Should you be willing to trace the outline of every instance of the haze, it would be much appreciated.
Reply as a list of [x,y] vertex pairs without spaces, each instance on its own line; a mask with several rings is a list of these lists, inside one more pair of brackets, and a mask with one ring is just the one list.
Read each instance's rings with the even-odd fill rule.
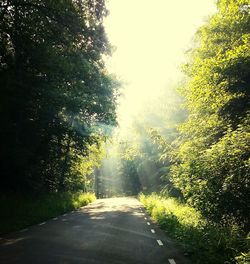
[[109,0],[107,4],[110,14],[106,19],[105,25],[109,40],[116,49],[113,55],[107,62],[110,71],[116,74],[124,83],[123,97],[121,97],[119,106],[117,111],[120,130],[126,130],[136,116],[145,111],[148,105],[153,103],[153,99],[159,96],[163,90],[171,86],[179,80],[181,76],[179,67],[184,58],[185,52],[192,44],[192,39],[195,32],[200,25],[205,22],[206,18],[216,10],[215,4],[213,0],[182,0],[178,1],[160,0]]

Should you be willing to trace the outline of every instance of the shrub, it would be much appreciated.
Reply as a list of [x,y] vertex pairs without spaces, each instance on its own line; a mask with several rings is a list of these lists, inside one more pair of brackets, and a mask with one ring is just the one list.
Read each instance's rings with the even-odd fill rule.
[[154,194],[146,196],[140,193],[139,198],[150,214],[153,220],[157,222],[161,228],[165,230],[169,236],[177,240],[185,251],[192,259],[194,263],[210,264],[231,263],[238,263],[242,264],[248,263],[249,254],[240,251],[247,251],[247,245],[242,238],[243,234],[240,227],[232,220],[226,218],[223,223],[217,224],[207,220],[195,209],[181,202],[174,198],[168,197],[164,197]]
[[65,192],[63,193],[51,193],[40,195],[24,195],[19,194],[4,196],[0,197],[0,206],[1,210],[0,223],[0,233],[5,233],[21,229],[34,224],[39,223],[50,218],[57,216],[68,211],[73,210],[82,206],[86,205],[91,202],[95,200],[95,195],[91,193],[84,193],[80,192],[74,193]]

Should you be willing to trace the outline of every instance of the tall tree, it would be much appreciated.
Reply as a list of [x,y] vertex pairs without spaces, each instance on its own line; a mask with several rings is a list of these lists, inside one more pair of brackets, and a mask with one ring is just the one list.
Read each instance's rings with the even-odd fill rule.
[[177,143],[178,147],[175,156],[176,164],[172,169],[172,178],[175,185],[180,188],[188,201],[197,207],[206,215],[217,220],[222,219],[225,215],[232,216],[238,221],[249,222],[249,195],[250,127],[249,97],[250,65],[250,29],[249,0],[221,0],[217,3],[218,11],[204,26],[200,28],[196,35],[197,45],[189,52],[189,61],[183,68],[188,77],[187,82],[182,89],[182,93],[185,97],[189,115],[188,120],[180,127],[181,135]]
[[88,155],[88,144],[98,144],[99,138],[92,135],[93,130],[91,126],[99,122],[114,123],[115,93],[116,82],[107,72],[102,58],[104,54],[110,54],[110,48],[103,26],[103,19],[107,12],[103,0],[84,0],[80,1],[70,0],[55,1],[49,0],[5,0],[0,2],[0,88],[0,116],[1,128],[0,132],[1,142],[0,164],[3,177],[1,187],[9,189],[48,189],[52,190],[65,189],[65,180],[73,163],[72,156]]

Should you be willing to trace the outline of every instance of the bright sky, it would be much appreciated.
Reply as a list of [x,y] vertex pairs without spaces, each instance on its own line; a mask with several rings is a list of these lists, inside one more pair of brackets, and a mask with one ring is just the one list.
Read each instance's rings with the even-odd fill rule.
[[110,14],[106,20],[105,25],[109,40],[117,49],[108,61],[108,66],[112,72],[119,76],[122,80],[126,82],[124,86],[124,96],[121,101],[118,111],[118,118],[121,126],[126,126],[139,111],[146,111],[146,102],[159,95],[162,89],[167,89],[167,86],[179,80],[180,76],[180,71],[178,68],[184,59],[184,54],[190,45],[195,32],[199,26],[203,23],[206,17],[216,10],[214,0],[180,0],[176,1],[172,0],[107,0],[107,6]]

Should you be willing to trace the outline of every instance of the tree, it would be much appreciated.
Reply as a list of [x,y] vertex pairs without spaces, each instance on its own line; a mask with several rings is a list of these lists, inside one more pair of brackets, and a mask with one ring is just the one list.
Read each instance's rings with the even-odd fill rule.
[[75,1],[16,0],[1,1],[0,8],[0,85],[1,89],[0,94],[1,148],[0,161],[3,178],[1,188],[11,190],[23,189],[34,190],[57,190],[66,188],[66,179],[73,177],[70,173],[78,157],[88,155],[88,145],[98,144],[100,137],[93,134],[97,123],[103,123],[113,124],[115,120],[114,112],[117,82],[107,72],[102,58],[104,54],[110,54],[110,47],[106,37],[103,25],[103,18],[107,13],[103,0],[94,1],[90,0]]
[[176,143],[177,147],[175,154],[175,164],[172,168],[172,180],[177,188],[180,188],[186,199],[209,217],[218,221],[226,216],[232,217],[246,225],[249,220],[249,150],[250,116],[249,108],[250,46],[250,28],[249,1],[237,0],[221,0],[217,3],[218,11],[196,34],[197,45],[190,51],[188,64],[184,65],[184,71],[188,77],[186,84],[182,88],[182,94],[184,95],[189,113],[188,119],[180,128],[181,135]]

